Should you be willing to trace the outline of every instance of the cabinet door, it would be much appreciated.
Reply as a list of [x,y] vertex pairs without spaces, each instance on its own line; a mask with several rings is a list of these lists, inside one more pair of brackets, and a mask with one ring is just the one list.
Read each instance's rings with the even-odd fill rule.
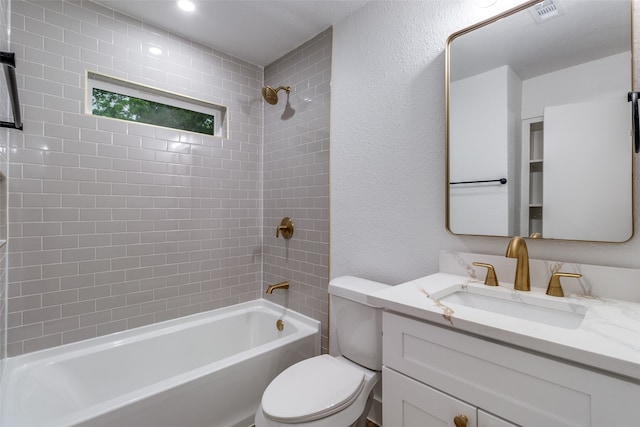
[[[454,418],[465,416],[467,420],[466,427],[476,427],[477,423],[476,414],[476,408],[383,366],[383,425],[397,427],[455,427]],[[459,422],[459,427],[465,426]]]
[[517,425],[509,422],[501,418],[497,417],[482,410],[478,409],[478,414],[477,412],[478,420],[478,427],[517,427]]

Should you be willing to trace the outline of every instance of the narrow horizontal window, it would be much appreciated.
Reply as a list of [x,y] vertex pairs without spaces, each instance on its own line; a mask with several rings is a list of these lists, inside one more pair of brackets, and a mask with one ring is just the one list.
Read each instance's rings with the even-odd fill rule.
[[87,72],[87,106],[89,114],[123,120],[209,135],[226,137],[225,124],[226,108],[200,100],[142,85],[91,72]]

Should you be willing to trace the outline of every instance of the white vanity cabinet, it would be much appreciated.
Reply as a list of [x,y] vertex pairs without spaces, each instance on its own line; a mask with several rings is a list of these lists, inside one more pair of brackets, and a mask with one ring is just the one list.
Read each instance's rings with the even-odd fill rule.
[[513,426],[536,427],[607,427],[640,426],[640,384],[554,359],[526,350],[515,348],[428,322],[402,316],[386,311],[383,318],[383,426],[388,427],[415,426],[455,426],[454,417],[465,414],[468,427],[502,427]]

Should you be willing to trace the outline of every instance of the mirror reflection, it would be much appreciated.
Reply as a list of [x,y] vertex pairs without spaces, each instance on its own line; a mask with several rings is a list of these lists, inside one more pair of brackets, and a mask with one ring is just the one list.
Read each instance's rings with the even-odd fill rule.
[[542,2],[529,2],[502,15],[451,35],[447,43],[447,183],[447,229],[456,234],[533,237],[555,239],[619,242],[628,240],[633,233],[631,111],[626,94],[632,87],[631,4],[629,0],[549,0]]

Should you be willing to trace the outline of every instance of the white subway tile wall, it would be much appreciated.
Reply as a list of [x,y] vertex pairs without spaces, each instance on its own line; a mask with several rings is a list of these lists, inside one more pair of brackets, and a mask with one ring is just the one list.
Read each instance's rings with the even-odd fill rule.
[[[327,351],[329,255],[329,115],[332,39],[332,29],[330,28],[265,68],[265,83],[275,88],[279,86],[292,86],[288,99],[284,91],[278,92],[279,100],[277,105],[265,104],[264,121],[264,278],[267,284],[288,280],[291,286],[288,291],[276,291],[267,298],[322,321],[322,351]],[[292,239],[276,238],[276,228],[285,215],[292,218],[295,230]],[[286,107],[288,100],[290,109]]]
[[[24,111],[25,132],[12,135],[10,150],[9,263],[7,353],[12,356],[262,297],[262,103],[259,95],[264,75],[262,68],[200,45],[88,1],[17,1],[11,2],[11,46],[18,58],[18,83]],[[229,138],[223,139],[84,115],[84,93],[86,69],[173,91],[229,107]],[[312,267],[313,286],[319,288],[323,267]],[[145,50],[151,45],[163,48],[162,56],[153,56]],[[310,239],[304,222],[300,222],[300,238]],[[314,243],[326,249],[326,239]],[[324,310],[318,295],[317,312]],[[325,208],[303,205],[306,210]],[[324,212],[319,221],[329,218]]]

